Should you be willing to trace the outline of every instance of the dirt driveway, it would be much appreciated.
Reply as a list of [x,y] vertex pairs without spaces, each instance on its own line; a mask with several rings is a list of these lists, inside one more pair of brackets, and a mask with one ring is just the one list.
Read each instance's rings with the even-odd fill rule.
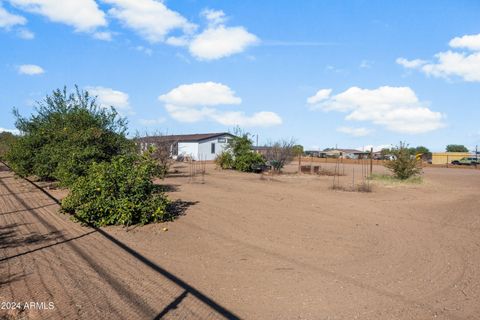
[[15,178],[13,174],[0,163],[0,319],[190,319],[212,319],[233,318],[238,317],[160,265],[162,261],[169,258],[162,255],[153,261],[104,230],[84,228],[58,213],[59,207],[55,201],[24,180]]
[[373,193],[336,192],[329,189],[331,178],[305,175],[288,175],[262,180],[258,175],[208,169],[204,181],[199,177],[192,181],[185,173],[189,168],[179,166],[180,173],[165,180],[171,198],[182,200],[185,214],[174,222],[134,228],[127,232],[118,227],[95,230],[83,228],[56,213],[58,207],[52,200],[6,171],[0,173],[0,206],[2,259],[0,263],[0,300],[54,301],[55,310],[26,312],[29,317],[136,319],[148,319],[164,315],[176,318],[238,317],[248,319],[479,319],[480,308],[480,170],[426,168],[424,184],[403,186],[375,185]]

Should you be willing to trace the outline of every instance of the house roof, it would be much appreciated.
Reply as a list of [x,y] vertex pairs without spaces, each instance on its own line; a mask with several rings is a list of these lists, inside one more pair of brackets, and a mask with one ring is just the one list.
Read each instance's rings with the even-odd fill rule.
[[322,151],[324,152],[331,153],[335,153],[340,152],[350,154],[367,153],[369,152],[367,152],[354,149],[334,149],[332,150]]
[[147,142],[156,142],[161,141],[163,142],[167,141],[186,142],[196,142],[226,135],[233,137],[235,136],[231,134],[226,132],[219,133],[213,133],[197,134],[175,135],[150,136],[135,138],[136,141]]
[[251,149],[253,150],[260,151],[265,150],[269,150],[273,148],[274,147],[268,146],[252,146]]

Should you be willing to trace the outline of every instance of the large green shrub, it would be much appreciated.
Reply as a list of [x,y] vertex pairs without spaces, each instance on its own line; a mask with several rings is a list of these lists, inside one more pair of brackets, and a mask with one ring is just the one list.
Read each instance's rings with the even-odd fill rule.
[[16,136],[10,132],[0,132],[0,160],[3,160],[5,156],[9,151],[11,147],[11,146],[17,138],[17,136]]
[[421,161],[417,160],[415,156],[411,155],[408,146],[404,143],[400,142],[399,146],[390,150],[391,154],[394,156],[394,160],[386,161],[384,165],[392,172],[395,178],[399,179],[404,180],[422,173],[421,165]]
[[73,214],[78,221],[96,226],[144,224],[151,222],[172,220],[173,216],[167,212],[168,201],[165,195],[153,184],[152,179],[160,174],[161,169],[156,162],[149,154],[141,155],[130,154],[123,156],[116,156],[109,162],[93,163],[87,171],[86,176],[82,176],[73,183],[70,193],[62,202],[63,211]]
[[234,168],[237,170],[245,172],[252,172],[254,167],[263,164],[265,164],[265,160],[263,156],[261,154],[250,151],[236,156],[234,160]]
[[224,151],[215,158],[215,161],[216,165],[223,169],[232,169],[234,165],[234,162],[233,157],[231,153],[227,151]]
[[112,157],[132,151],[134,146],[126,137],[126,120],[120,117],[114,109],[101,107],[96,102],[88,93],[77,89],[74,94],[67,94],[66,87],[62,90],[58,89],[38,104],[35,114],[27,118],[23,117],[15,109],[14,113],[17,119],[16,127],[23,134],[12,144],[7,156],[7,160],[17,173],[24,175],[34,175],[43,180],[58,180],[63,186],[71,186],[77,178],[84,175],[91,164],[95,162],[109,161]]
[[217,165],[224,169],[233,169],[246,172],[252,172],[254,167],[265,163],[265,159],[261,154],[255,153],[252,149],[252,143],[248,133],[242,133],[238,128],[235,136],[229,141],[229,144],[226,150],[216,158]]

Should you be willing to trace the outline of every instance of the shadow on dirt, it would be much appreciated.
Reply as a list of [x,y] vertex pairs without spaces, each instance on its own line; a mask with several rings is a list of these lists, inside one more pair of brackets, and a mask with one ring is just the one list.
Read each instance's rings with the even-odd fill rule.
[[200,202],[196,201],[190,201],[176,200],[172,202],[167,206],[167,210],[175,219],[181,216],[185,215],[188,208]]
[[53,231],[45,234],[31,233],[27,235],[18,232],[18,228],[24,224],[20,224],[14,223],[6,225],[0,227],[0,249],[14,248],[18,247],[22,247],[30,245],[43,244],[41,243],[47,242],[54,241],[62,237],[62,231]]
[[179,189],[180,185],[176,184],[159,184],[161,185],[156,185],[158,191],[163,192],[175,192],[179,191]]
[[[238,316],[180,278],[165,269],[142,254],[102,229],[89,225],[91,231],[76,238],[82,237],[92,233],[96,233],[102,236],[105,240],[110,242],[127,254],[133,259],[153,271],[159,276],[168,280],[182,290],[182,293],[166,306],[150,305],[144,301],[144,297],[134,292],[123,283],[123,279],[119,279],[109,270],[105,268],[87,252],[75,243],[75,238],[68,239],[62,241],[67,242],[71,250],[76,253],[79,258],[83,260],[116,292],[120,295],[125,297],[133,304],[138,306],[144,317],[158,319],[168,316],[172,313],[178,312],[177,309],[182,309],[184,313],[184,319],[191,312],[188,307],[182,307],[182,302],[187,296],[196,300],[196,311],[204,310],[208,314],[208,318],[240,319]],[[30,211],[39,222],[54,235],[57,230],[46,218],[39,214],[21,197],[14,195],[19,204],[25,209]],[[174,215],[177,217],[184,214],[189,207],[198,202],[191,202],[178,200],[171,203],[169,210],[173,210]],[[7,225],[2,228],[3,239],[16,236],[15,231],[16,226],[12,225]],[[28,179],[24,180],[29,183],[46,196],[60,205],[58,200],[51,194]],[[10,193],[14,193],[12,189],[0,179],[0,184]],[[207,317],[200,316],[198,312],[194,312],[188,318],[197,318],[202,319]],[[15,276],[11,276],[12,279],[6,280],[1,279],[0,283],[15,280]],[[60,241],[47,246],[52,246],[63,242]],[[85,223],[81,218],[75,217],[81,222]],[[45,247],[40,247],[33,250],[40,250]],[[27,252],[18,254],[21,255],[29,253]],[[43,239],[37,239],[39,242]]]

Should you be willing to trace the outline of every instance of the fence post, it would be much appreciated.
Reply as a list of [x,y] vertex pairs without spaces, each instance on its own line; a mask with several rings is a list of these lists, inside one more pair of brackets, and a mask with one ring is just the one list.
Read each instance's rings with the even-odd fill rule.
[[372,146],[370,153],[370,177],[373,173],[373,148]]

